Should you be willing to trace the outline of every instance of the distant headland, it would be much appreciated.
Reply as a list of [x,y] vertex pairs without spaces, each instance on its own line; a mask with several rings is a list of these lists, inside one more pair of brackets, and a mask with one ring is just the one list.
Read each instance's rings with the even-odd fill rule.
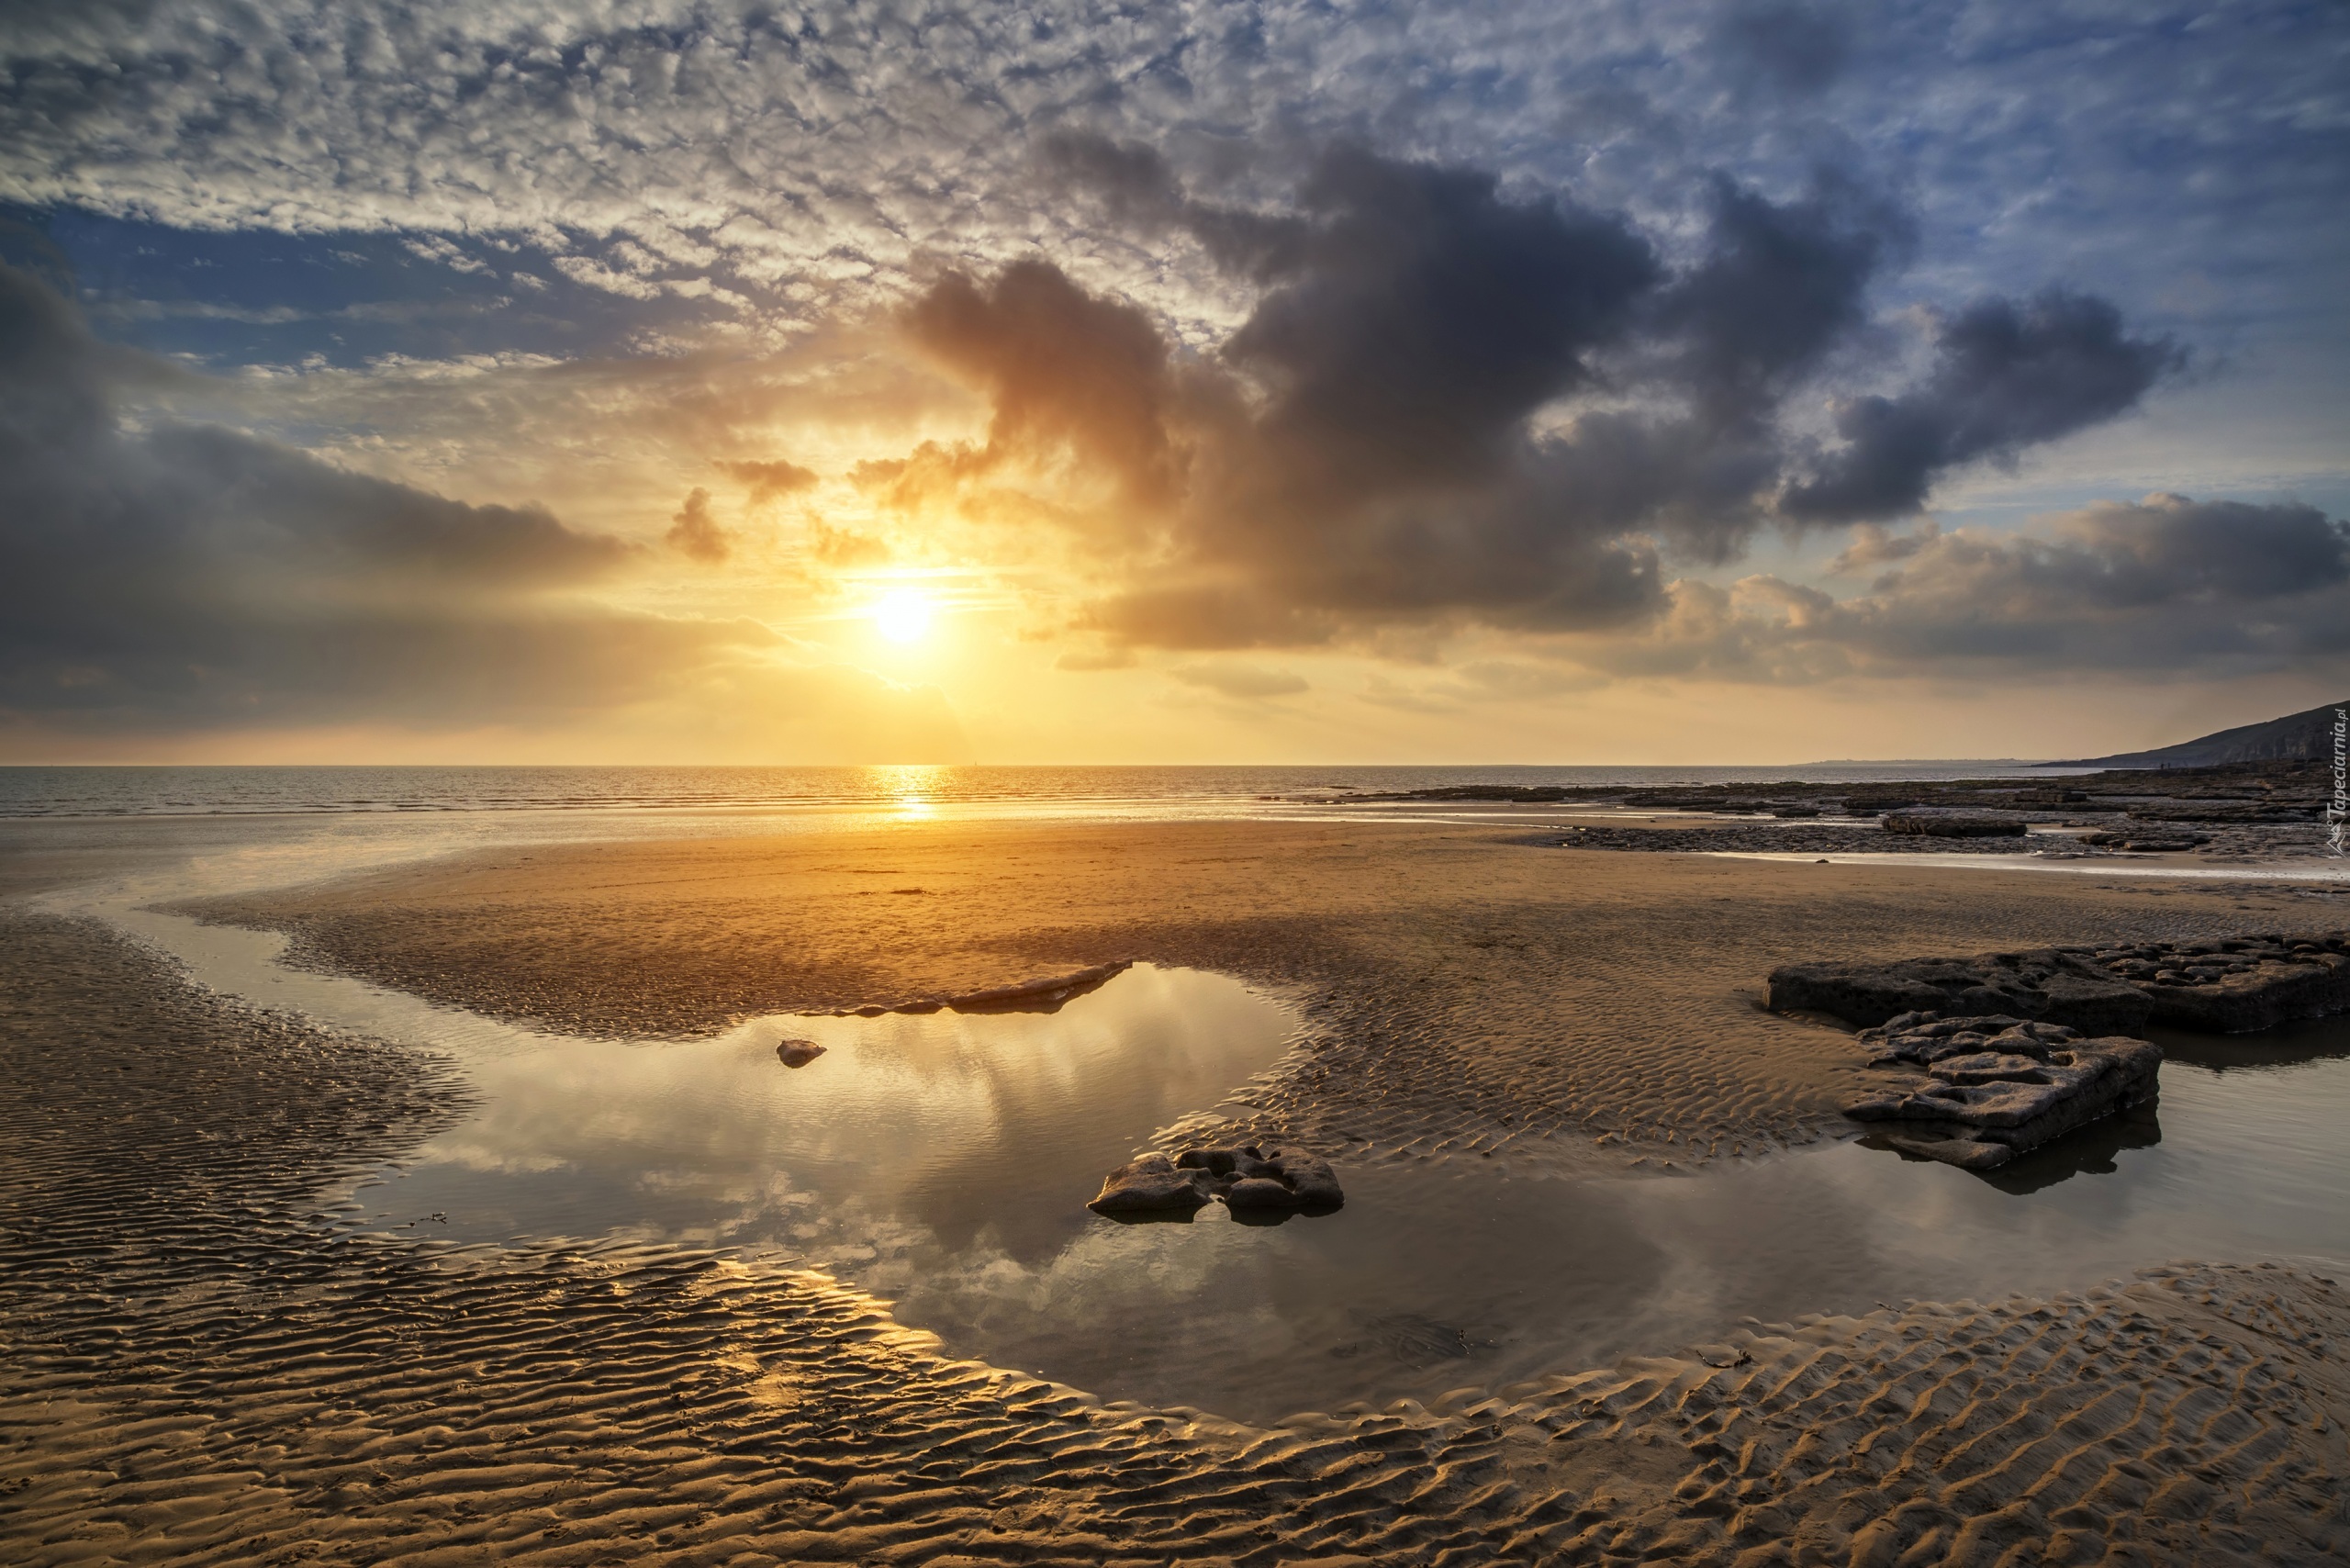
[[2114,768],[2145,768],[2216,766],[2246,762],[2317,760],[2333,756],[2333,732],[2338,711],[2350,711],[2350,699],[2262,722],[2229,729],[2165,747],[2092,758],[2040,764],[2046,767],[2096,767]]

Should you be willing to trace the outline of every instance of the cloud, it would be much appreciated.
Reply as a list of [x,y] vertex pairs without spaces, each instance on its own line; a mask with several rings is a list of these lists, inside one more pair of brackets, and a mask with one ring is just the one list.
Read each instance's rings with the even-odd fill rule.
[[1934,479],[1949,468],[1984,456],[2010,463],[2026,447],[2063,437],[2132,409],[2161,375],[2182,365],[2184,353],[2168,339],[2129,336],[2109,301],[2052,288],[2020,306],[2006,299],[1980,301],[1945,324],[1938,335],[1938,362],[1924,386],[1893,398],[1872,396],[1851,399],[1837,414],[1837,428],[1846,445],[1830,456],[1820,476],[1791,488],[1783,504],[1788,515],[1806,521],[1845,522],[1899,516],[1920,509]]
[[[1761,529],[1896,518],[1916,510],[1935,476],[1972,459],[2002,459],[2125,410],[2177,357],[2166,343],[2128,336],[2109,303],[2072,293],[1981,302],[1937,329],[1933,364],[1908,392],[1845,399],[1845,445],[1821,459],[1796,406],[1835,375],[1881,376],[1897,361],[1866,308],[1872,281],[1911,239],[1905,215],[1844,175],[1822,172],[1805,194],[1777,203],[1720,176],[1707,182],[1703,239],[1678,269],[1628,219],[1545,195],[1508,196],[1488,173],[1397,161],[1343,145],[1324,155],[1285,211],[1237,212],[1190,197],[1154,151],[1069,135],[1055,142],[1054,167],[1146,228],[1192,231],[1259,293],[1239,325],[1208,353],[1182,349],[1135,305],[1090,292],[1041,257],[1013,263],[990,280],[949,271],[905,315],[914,341],[990,403],[985,442],[925,445],[900,463],[869,468],[869,489],[891,505],[1065,526],[1112,577],[1077,621],[1110,644],[1206,649],[1363,642],[1392,627],[1476,624],[1550,633],[1633,626],[1667,610],[1668,561],[1727,562]],[[1879,427],[1926,433],[1891,442]]]
[[1171,668],[1169,673],[1179,681],[1240,700],[1261,700],[1299,694],[1310,689],[1308,681],[1290,671],[1248,665],[1218,662],[1211,664],[1181,666]]
[[1842,6],[1793,4],[1785,0],[1751,0],[1728,7],[1718,35],[1716,51],[1728,76],[1746,94],[1772,91],[1800,96],[1813,96],[1828,89],[1843,73],[1852,52],[1854,35],[1865,18]]
[[1844,599],[1767,576],[1723,588],[1688,581],[1673,584],[1670,611],[1642,634],[1584,650],[1589,662],[1617,674],[1705,674],[1751,681],[1805,681],[1848,674],[1973,676],[2001,680],[2072,669],[2238,675],[2283,669],[2350,654],[2350,526],[2302,503],[2255,504],[2158,494],[2134,503],[2107,502],[2038,521],[2039,532],[2004,536],[1928,528],[1897,539],[1873,535],[1847,554],[1858,566],[1896,563],[1865,594]]
[[553,267],[576,283],[625,297],[640,300],[650,300],[659,297],[663,291],[659,286],[640,276],[609,268],[583,256],[563,255],[551,258]]
[[665,541],[680,554],[706,565],[721,565],[730,556],[733,534],[721,526],[709,512],[709,492],[698,486],[688,493],[680,510],[674,515]]
[[[1154,252],[1081,230],[1036,174],[1037,153],[1072,129],[1168,151],[1190,177],[1247,194],[1221,210],[1245,230],[1254,199],[1294,176],[1311,150],[1344,135],[1554,188],[1574,183],[1595,207],[1661,206],[1716,167],[1766,184],[1810,162],[1858,163],[1923,191],[1933,248],[1971,294],[2030,286],[2055,253],[2141,307],[2183,271],[2230,279],[2232,309],[2251,293],[2311,306],[2348,204],[2335,136],[2341,20],[2332,8],[2256,4],[2209,13],[2188,29],[2158,9],[2004,1],[1861,7],[1790,0],[1599,1],[1545,12],[1447,1],[1369,14],[1224,0],[1145,10],[1070,0],[1018,8],[830,8],[817,20],[753,0],[419,0],[322,22],[316,4],[257,0],[229,28],[203,10],[143,5],[15,6],[0,43],[0,198],[207,229],[431,231],[458,241],[521,236],[648,303],[663,280],[708,275],[772,309],[786,302],[895,296],[922,256],[955,256],[984,273],[1040,241],[1089,253],[1088,277],[1158,304],[1197,294]],[[1189,198],[1136,178],[1113,229]]]
[[914,343],[985,392],[992,407],[988,442],[977,457],[979,468],[990,468],[1014,456],[1047,461],[1059,450],[1114,478],[1127,498],[1147,502],[1164,498],[1176,484],[1167,423],[1171,388],[1168,347],[1147,316],[1132,306],[1089,296],[1051,264],[1033,260],[1013,263],[984,286],[962,273],[950,273],[930,287],[905,314],[906,330]]
[[281,445],[220,428],[168,421],[126,424],[118,405],[129,391],[185,381],[186,372],[98,342],[69,304],[24,272],[0,267],[0,724],[13,748],[75,734],[380,722],[436,731],[491,724],[545,726],[605,718],[641,704],[765,714],[764,753],[856,757],[862,738],[899,757],[959,760],[969,749],[936,692],[901,689],[860,673],[804,665],[774,632],[755,622],[662,617],[611,608],[586,591],[643,567],[643,551],[609,536],[573,530],[542,509],[471,505],[340,469]]
[[1660,269],[1651,247],[1622,220],[1556,200],[1503,201],[1492,174],[1400,162],[1344,146],[1326,155],[1297,195],[1304,225],[1292,241],[1260,264],[1274,283],[1221,352],[1272,393],[1259,425],[1262,439],[1286,448],[1276,500],[1329,507],[1394,489],[1485,479],[1512,461],[1528,415],[1592,379],[1591,354],[1623,331],[1635,301],[1656,282]]
[[[270,428],[347,431],[338,461],[559,498],[572,522],[657,516],[709,460],[785,449],[843,474],[878,441],[904,455],[878,493],[1022,535],[1024,561],[1067,543],[1102,650],[1349,646],[1483,624],[1542,637],[1644,636],[1695,602],[1674,575],[1730,565],[1762,530],[1897,522],[1975,466],[2014,462],[2136,407],[2178,360],[2165,331],[2271,366],[2297,353],[2320,367],[2291,402],[2230,399],[2230,418],[2319,427],[2340,392],[2338,255],[2350,212],[2334,12],[2259,5],[2176,20],[2093,4],[1845,6],[1801,0],[1600,1],[1546,13],[1449,3],[1359,12],[1228,4],[1123,10],[1071,0],[1014,10],[782,12],[749,0],[421,0],[321,28],[315,6],[261,0],[224,28],[200,11],[130,4],[17,7],[0,42],[0,196],[44,212],[115,214],[168,252],[175,228],[316,233],[315,243],[515,267],[521,308],[467,315],[464,351],[576,354],[558,372],[401,390],[387,369],[365,398],[313,380]],[[762,389],[744,342],[798,342],[912,303],[936,307],[928,353],[987,400],[988,438],[914,450],[963,410],[916,431],[903,387],[854,409],[826,374]],[[222,360],[454,353],[414,323],[344,353],[341,298],[303,299],[313,342],[228,330],[289,307],[223,293],[186,306],[185,348]],[[972,534],[825,525],[818,556],[956,549]],[[498,613],[570,614],[599,576],[512,578]],[[2215,467],[2300,472],[2205,440],[2160,481],[2208,494]],[[1917,529],[1855,545],[1852,570],[1917,566],[1929,551]],[[567,474],[588,419],[610,440],[589,480]],[[304,526],[292,548],[303,582],[340,532]],[[120,434],[153,467],[176,434]],[[738,340],[687,330],[734,310]],[[836,367],[886,361],[834,342]],[[2111,296],[2036,293],[2054,278]],[[1740,614],[1785,610],[1758,587]]]
[[767,461],[721,461],[717,465],[727,475],[748,488],[748,504],[754,507],[814,487],[820,481],[819,474],[782,459]]

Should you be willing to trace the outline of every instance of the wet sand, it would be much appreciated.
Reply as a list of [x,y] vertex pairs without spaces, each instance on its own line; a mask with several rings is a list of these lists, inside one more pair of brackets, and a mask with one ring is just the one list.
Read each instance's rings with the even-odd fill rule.
[[621,1245],[477,1247],[338,1234],[316,1197],[461,1112],[461,1090],[430,1057],[329,1036],[190,987],[158,958],[84,923],[6,913],[0,974],[0,1532],[15,1562],[1324,1563],[1663,1560],[1694,1562],[2322,1562],[2350,1547],[2342,1494],[2350,1292],[2308,1270],[2180,1268],[2056,1300],[1890,1307],[1862,1317],[1734,1327],[1693,1352],[1434,1402],[1245,1428],[1189,1413],[1102,1406],[1080,1393],[942,1356],[934,1343],[819,1276],[750,1269],[703,1249]]
[[1849,1132],[1837,1108],[1866,1081],[1849,1040],[1760,1009],[1762,978],[1779,963],[2344,924],[2350,906],[2338,890],[2244,884],[1576,852],[1493,827],[1404,823],[932,823],[758,839],[543,846],[400,867],[306,890],[185,906],[207,918],[290,931],[293,962],[355,975],[481,1013],[584,1035],[701,1035],[755,1014],[822,1011],[966,991],[1127,958],[1233,974],[1300,1007],[1307,1040],[1248,1097],[1184,1130],[1225,1138],[1294,1138],[1354,1157],[1476,1155],[1551,1165],[1646,1159],[1666,1164],[1753,1153]]

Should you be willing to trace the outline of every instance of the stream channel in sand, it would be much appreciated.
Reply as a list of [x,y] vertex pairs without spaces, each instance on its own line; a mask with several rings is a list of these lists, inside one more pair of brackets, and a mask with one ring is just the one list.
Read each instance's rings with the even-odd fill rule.
[[[1865,1311],[1879,1304],[2049,1294],[2172,1259],[2350,1258],[2350,1019],[2227,1040],[2167,1036],[2162,1101],[1986,1179],[1848,1143],[1657,1175],[1595,1166],[1582,1178],[1513,1173],[1507,1159],[1337,1162],[1348,1202],[1337,1215],[1242,1226],[1213,1205],[1190,1224],[1115,1224],[1083,1208],[1103,1173],[1178,1117],[1211,1107],[1280,1058],[1298,1026],[1290,1011],[1222,976],[1140,966],[1049,1013],[755,1019],[708,1040],[597,1040],[538,1034],[352,980],[283,969],[279,935],[199,924],[142,905],[415,853],[416,842],[302,834],[298,843],[224,842],[189,859],[45,902],[100,915],[175,953],[214,989],[450,1056],[474,1081],[477,1108],[402,1162],[323,1201],[322,1224],[474,1242],[613,1234],[701,1241],[823,1270],[895,1302],[901,1320],[939,1333],[948,1352],[1032,1372],[1100,1394],[1260,1421],[1681,1350],[1751,1319]],[[828,1052],[798,1070],[777,1060],[782,1037],[816,1038]]]

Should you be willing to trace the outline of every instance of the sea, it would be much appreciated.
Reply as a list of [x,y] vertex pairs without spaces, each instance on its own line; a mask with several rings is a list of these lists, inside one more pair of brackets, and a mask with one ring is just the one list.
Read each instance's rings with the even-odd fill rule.
[[1636,786],[1790,781],[1852,783],[2051,776],[2076,771],[2013,758],[1825,762],[1791,766],[1153,766],[576,767],[26,766],[0,767],[0,818],[296,815],[420,812],[868,810],[920,801],[928,809],[1030,807],[1083,815],[1090,805],[1125,813],[1157,803],[1180,810],[1301,796],[1377,795],[1461,786]]

